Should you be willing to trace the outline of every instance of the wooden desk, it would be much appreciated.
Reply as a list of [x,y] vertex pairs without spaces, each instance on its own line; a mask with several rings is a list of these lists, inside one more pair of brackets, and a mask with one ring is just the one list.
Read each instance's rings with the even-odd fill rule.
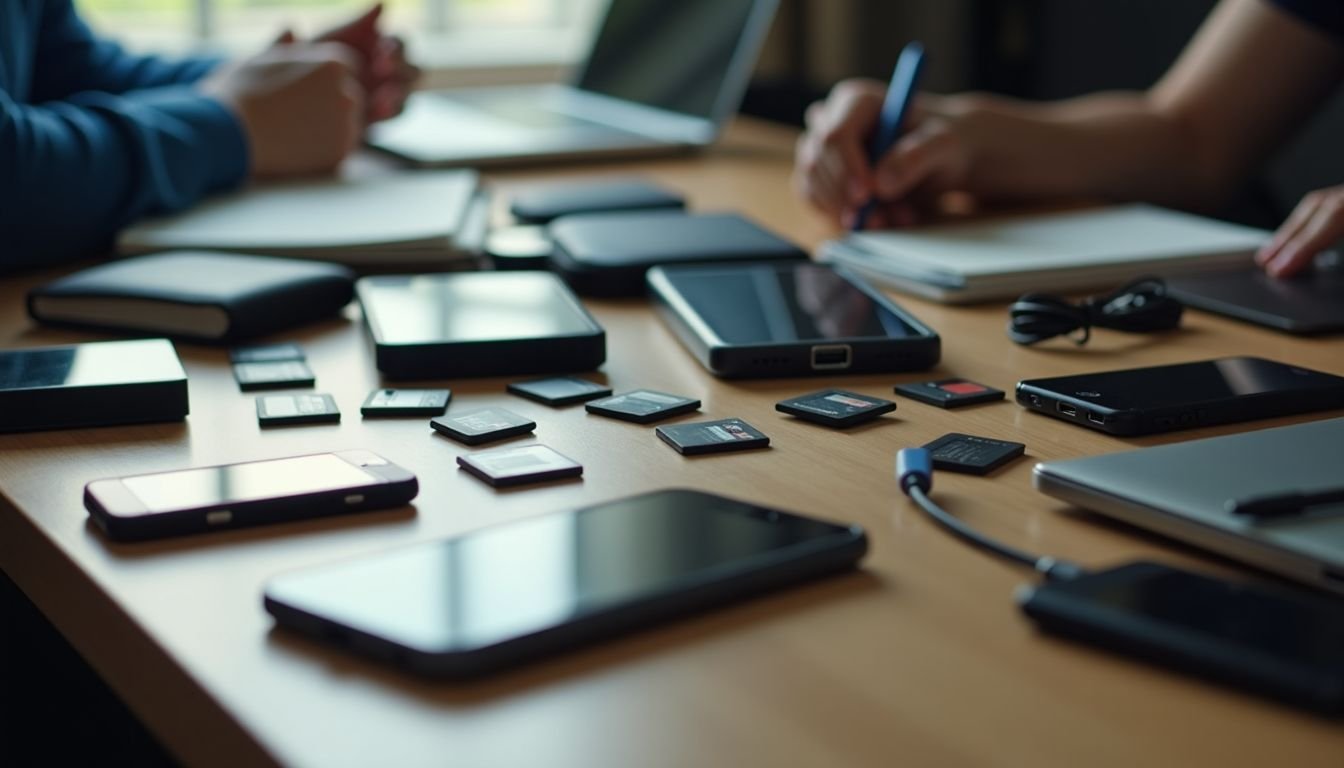
[[[0,436],[0,563],[172,751],[191,765],[546,765],[550,766],[859,765],[1330,765],[1344,764],[1344,733],[1338,725],[1167,672],[1039,636],[1015,610],[1011,592],[1029,578],[938,531],[899,495],[892,477],[893,452],[954,430],[1024,441],[1029,456],[988,479],[941,474],[937,496],[952,512],[1008,542],[1098,565],[1144,556],[1218,570],[1228,567],[1180,547],[1068,510],[1030,488],[1031,465],[1040,460],[1090,455],[1167,440],[1120,441],[1029,413],[1008,402],[949,412],[903,399],[897,412],[878,425],[837,433],[774,413],[775,401],[828,383],[890,398],[892,383],[923,379],[921,374],[736,382],[717,381],[695,364],[640,300],[587,302],[610,333],[606,378],[616,389],[649,386],[702,398],[704,417],[742,416],[773,437],[771,450],[688,461],[657,441],[651,428],[587,416],[581,408],[552,409],[503,394],[504,379],[452,381],[456,406],[500,404],[537,418],[539,439],[586,465],[584,481],[498,493],[454,467],[463,447],[433,436],[421,420],[361,422],[357,406],[378,381],[367,342],[354,318],[306,329],[294,338],[307,348],[320,390],[333,393],[346,415],[341,425],[258,431],[251,397],[238,392],[222,350],[180,346],[190,378],[192,413],[185,424]],[[426,683],[274,629],[261,604],[262,583],[278,572],[665,486],[700,487],[867,527],[873,546],[861,572],[659,628],[468,686]],[[91,478],[346,448],[373,449],[414,470],[423,483],[414,509],[134,546],[110,545],[87,524],[80,489]],[[1193,312],[1176,335],[1146,338],[1102,331],[1082,350],[1062,342],[1026,350],[1005,340],[1003,307],[951,308],[902,297],[901,302],[944,335],[944,361],[931,375],[962,375],[1009,390],[1019,378],[1250,352],[1344,374],[1344,340],[1295,339]],[[685,191],[699,209],[739,209],[810,247],[829,233],[825,224],[795,201],[788,182],[793,133],[745,123],[704,157],[493,176],[502,189],[544,178],[638,172]],[[22,313],[22,295],[47,274],[8,279],[0,289],[0,346],[72,343],[89,337],[32,327]],[[1248,429],[1244,426],[1184,433],[1182,439]]]

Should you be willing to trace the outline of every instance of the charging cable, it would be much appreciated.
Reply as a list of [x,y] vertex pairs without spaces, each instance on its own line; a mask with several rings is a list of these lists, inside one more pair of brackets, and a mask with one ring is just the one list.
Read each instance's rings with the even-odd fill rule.
[[1080,346],[1089,340],[1092,326],[1134,333],[1148,333],[1174,329],[1178,327],[1184,306],[1167,294],[1165,282],[1155,277],[1141,277],[1108,294],[1089,298],[1078,304],[1073,304],[1059,297],[1035,293],[1023,295],[1010,306],[1010,319],[1007,332],[1011,340],[1022,345],[1030,345],[1047,339],[1080,331],[1073,339]]
[[932,455],[925,448],[905,448],[897,452],[895,473],[901,490],[940,525],[965,542],[999,557],[1031,568],[1050,580],[1070,580],[1086,574],[1086,570],[1077,563],[1032,553],[1002,543],[980,533],[940,507],[928,497],[932,484]]

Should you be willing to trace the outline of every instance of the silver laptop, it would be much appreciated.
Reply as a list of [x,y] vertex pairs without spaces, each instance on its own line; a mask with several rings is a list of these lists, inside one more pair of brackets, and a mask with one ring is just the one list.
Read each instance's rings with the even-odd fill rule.
[[426,92],[413,95],[404,114],[371,128],[369,144],[423,166],[516,164],[544,159],[576,159],[596,156],[668,153],[711,144],[739,105],[778,0],[611,0],[590,50],[572,85],[515,86]]
[[1344,487],[1344,417],[1080,459],[1041,463],[1034,470],[1034,485],[1038,490],[1081,507],[1194,544],[1299,581],[1344,594],[1344,503],[1323,504],[1290,516],[1259,521],[1229,512],[1227,502],[1288,493],[1321,494]]

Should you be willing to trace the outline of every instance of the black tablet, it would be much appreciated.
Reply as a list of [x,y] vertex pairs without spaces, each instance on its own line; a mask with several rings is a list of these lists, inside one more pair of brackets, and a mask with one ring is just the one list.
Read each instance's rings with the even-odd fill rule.
[[391,379],[415,379],[573,372],[593,370],[605,361],[605,332],[558,277],[546,272],[519,271],[362,277],[355,285],[366,325],[374,343],[377,369]]
[[645,627],[659,621],[852,568],[868,548],[863,529],[814,519],[694,490],[665,490],[475,531],[457,537],[280,575],[266,585],[264,603],[278,624],[421,674],[470,677],[497,671],[537,656]]
[[1314,270],[1305,275],[1288,279],[1276,279],[1257,267],[1244,270],[1224,271],[1175,276],[1166,279],[1169,294],[1188,306],[1295,334],[1324,334],[1344,331],[1344,268]]
[[762,262],[746,264],[654,267],[646,279],[661,316],[690,351],[710,371],[720,377],[766,377],[922,370],[934,366],[940,358],[940,336],[877,290],[842,268],[809,262]]

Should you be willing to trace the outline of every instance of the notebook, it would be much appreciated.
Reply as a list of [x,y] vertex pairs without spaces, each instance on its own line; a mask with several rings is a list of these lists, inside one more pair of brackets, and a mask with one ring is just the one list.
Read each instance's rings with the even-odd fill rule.
[[1344,594],[1344,503],[1318,506],[1296,516],[1274,520],[1254,521],[1227,511],[1227,501],[1290,492],[1317,493],[1344,487],[1344,417],[1093,457],[1037,464],[1033,479],[1037,490],[1081,507],[1194,544],[1299,581]]
[[355,266],[431,265],[471,259],[462,237],[472,227],[479,179],[474,171],[410,171],[349,175],[263,184],[209,199],[182,214],[142,221],[120,233],[117,250],[126,255],[176,249],[236,251],[264,255],[320,259]]
[[646,155],[679,151],[711,144],[739,105],[779,0],[612,0],[572,84],[460,89],[412,94],[401,116],[370,127],[369,145],[422,165],[495,165],[616,155]]
[[1247,266],[1253,253],[1270,235],[1265,231],[1142,204],[1135,204],[1028,216],[1012,217],[901,230],[860,232],[823,244],[819,257],[846,265],[882,285],[951,304],[1014,297],[1028,292],[1059,291],[1118,286],[1137,276],[1157,273],[1168,275],[1190,271]]
[[323,262],[226,253],[180,251],[133,257],[92,267],[33,289],[27,296],[28,313],[36,320],[50,324],[104,329],[139,334],[150,333],[217,343],[241,341],[336,315],[353,297],[354,275],[347,267]]

